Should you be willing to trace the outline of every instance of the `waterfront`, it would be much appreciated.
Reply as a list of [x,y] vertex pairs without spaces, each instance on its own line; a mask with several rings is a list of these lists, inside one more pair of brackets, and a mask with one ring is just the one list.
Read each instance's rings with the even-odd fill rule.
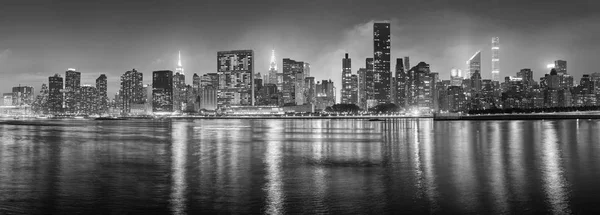
[[287,120],[281,119],[177,120],[158,120],[95,121],[91,120],[46,120],[15,123],[0,122],[0,213],[48,214],[141,213],[147,212],[180,214],[211,213],[394,213],[542,213],[600,213],[600,186],[596,181],[600,176],[600,120],[478,121],[457,121],[435,122],[431,119],[389,119],[383,123],[360,119]]

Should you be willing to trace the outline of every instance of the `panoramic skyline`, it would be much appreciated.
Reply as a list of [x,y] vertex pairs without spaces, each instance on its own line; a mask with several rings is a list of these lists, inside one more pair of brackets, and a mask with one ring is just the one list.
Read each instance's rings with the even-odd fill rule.
[[[373,55],[372,28],[374,21],[389,20],[391,25],[391,49],[392,69],[396,58],[409,56],[413,65],[422,61],[429,63],[433,72],[438,72],[441,79],[448,79],[452,68],[464,69],[466,60],[478,50],[482,50],[482,78],[491,78],[491,37],[500,37],[501,78],[514,74],[523,68],[532,68],[536,80],[550,71],[545,65],[561,58],[569,62],[568,72],[575,77],[596,72],[594,63],[600,47],[594,40],[600,33],[600,15],[595,12],[600,3],[593,1],[542,1],[534,0],[524,5],[517,1],[455,1],[451,3],[434,1],[349,1],[345,2],[331,1],[296,2],[292,1],[229,2],[209,1],[198,2],[138,1],[106,1],[101,3],[69,1],[49,2],[21,1],[7,1],[0,10],[0,58],[1,92],[10,92],[10,88],[19,84],[33,86],[37,94],[41,85],[47,82],[48,77],[56,73],[63,74],[67,68],[75,68],[82,73],[82,83],[92,83],[101,74],[107,74],[110,96],[117,91],[121,74],[134,68],[150,77],[151,71],[167,69],[175,70],[179,50],[187,76],[216,72],[216,55],[218,51],[252,49],[255,54],[255,71],[265,75],[269,68],[271,50],[275,49],[279,67],[284,57],[309,63],[315,80],[332,79],[339,92],[341,80],[341,60],[346,52],[353,61],[352,73],[364,66],[364,59]],[[151,79],[144,79],[144,83],[149,83]]]

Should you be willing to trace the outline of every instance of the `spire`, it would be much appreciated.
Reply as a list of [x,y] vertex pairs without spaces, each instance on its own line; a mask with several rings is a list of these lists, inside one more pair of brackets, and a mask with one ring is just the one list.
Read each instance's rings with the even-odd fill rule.
[[270,61],[270,70],[277,70],[277,66],[275,54],[275,50],[272,50],[272,53]]
[[181,55],[179,50],[178,57],[178,67],[182,67],[181,59]]
[[182,66],[181,57],[180,50],[178,53],[178,60],[176,69],[176,73],[184,74],[184,70]]

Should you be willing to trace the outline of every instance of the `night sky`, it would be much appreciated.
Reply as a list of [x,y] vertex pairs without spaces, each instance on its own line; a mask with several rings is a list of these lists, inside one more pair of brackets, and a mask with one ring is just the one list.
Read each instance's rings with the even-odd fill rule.
[[110,94],[117,92],[120,75],[133,68],[144,73],[144,83],[151,83],[151,71],[175,68],[177,51],[181,49],[187,82],[191,84],[192,73],[202,74],[216,71],[216,52],[222,50],[253,49],[255,54],[255,70],[263,74],[268,70],[270,50],[275,48],[280,69],[281,59],[286,57],[311,63],[311,73],[317,80],[332,79],[340,90],[341,60],[347,51],[352,59],[353,72],[364,66],[364,59],[372,55],[372,24],[374,20],[390,20],[392,29],[392,69],[396,58],[410,55],[412,66],[421,61],[429,62],[433,71],[440,73],[440,78],[447,79],[453,66],[465,70],[465,62],[476,50],[482,50],[482,78],[490,78],[491,64],[490,43],[493,36],[500,37],[501,77],[513,75],[522,68],[532,68],[536,78],[548,72],[545,65],[557,59],[568,60],[568,71],[578,82],[582,74],[597,72],[600,49],[600,0],[534,0],[520,1],[504,0],[484,1],[436,0],[344,1],[248,1],[229,0],[225,1],[108,1],[56,1],[0,0],[0,92],[10,92],[11,87],[19,84],[34,86],[37,94],[42,83],[47,83],[48,77],[56,73],[63,75],[66,68],[75,68],[82,73],[82,84],[92,84],[101,73],[108,74]]

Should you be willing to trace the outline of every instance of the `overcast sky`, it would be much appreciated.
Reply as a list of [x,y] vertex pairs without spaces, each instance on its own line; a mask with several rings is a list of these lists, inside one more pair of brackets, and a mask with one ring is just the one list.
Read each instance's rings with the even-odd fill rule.
[[108,75],[110,93],[117,92],[120,75],[133,68],[144,73],[144,83],[151,83],[151,71],[175,68],[177,51],[181,50],[187,82],[191,83],[192,73],[202,74],[216,71],[216,52],[222,50],[253,49],[255,54],[255,70],[264,74],[268,69],[271,49],[275,48],[280,69],[282,57],[311,63],[311,73],[317,80],[332,79],[340,90],[341,62],[345,52],[349,52],[354,72],[365,65],[364,59],[373,55],[372,24],[374,20],[390,20],[392,30],[392,59],[410,55],[412,66],[421,61],[429,63],[434,72],[439,72],[442,79],[448,79],[453,66],[464,70],[466,61],[476,50],[482,50],[482,78],[490,78],[491,55],[490,50],[491,37],[496,36],[500,38],[501,77],[513,75],[522,68],[532,68],[536,79],[549,71],[544,66],[557,59],[568,60],[568,71],[578,82],[582,74],[598,72],[596,64],[600,58],[600,1],[596,0],[514,0],[461,0],[329,1],[325,0],[221,1],[154,1],[148,0],[58,1],[0,0],[0,92],[9,92],[12,86],[29,85],[39,90],[42,83],[47,83],[48,77],[56,73],[63,75],[66,68],[75,68],[82,73],[82,83],[93,83],[102,72]]

